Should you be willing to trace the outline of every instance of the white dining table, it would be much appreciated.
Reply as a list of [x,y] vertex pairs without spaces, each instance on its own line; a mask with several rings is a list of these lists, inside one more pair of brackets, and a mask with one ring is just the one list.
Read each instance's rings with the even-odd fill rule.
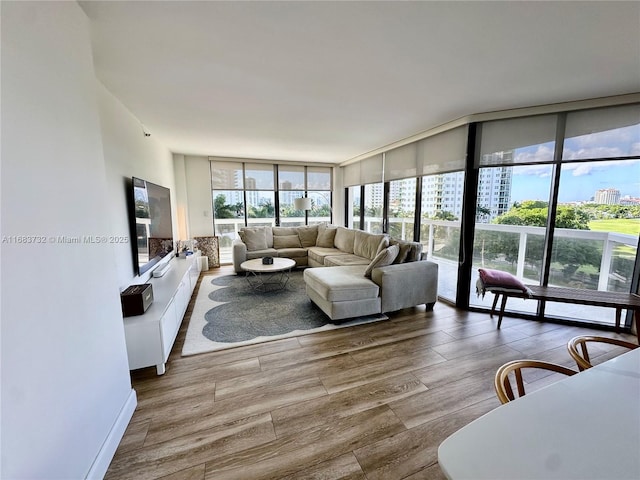
[[451,479],[509,479],[563,479],[596,480],[640,479],[640,352],[639,348],[503,405],[475,420],[450,436],[438,448],[438,461],[445,475]]

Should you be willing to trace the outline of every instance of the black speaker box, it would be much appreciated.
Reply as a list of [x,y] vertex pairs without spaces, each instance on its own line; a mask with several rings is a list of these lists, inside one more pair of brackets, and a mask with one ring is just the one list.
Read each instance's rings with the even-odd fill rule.
[[126,317],[144,314],[153,301],[153,292],[151,284],[140,284],[130,286],[121,293],[121,300],[123,316]]

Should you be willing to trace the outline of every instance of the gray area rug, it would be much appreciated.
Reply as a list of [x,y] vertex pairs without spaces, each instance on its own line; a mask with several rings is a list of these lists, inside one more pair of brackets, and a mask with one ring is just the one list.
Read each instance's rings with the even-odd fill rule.
[[382,314],[363,317],[333,323],[306,295],[302,269],[291,272],[289,281],[285,289],[280,291],[258,292],[252,289],[243,275],[214,276],[205,276],[202,280],[186,336],[182,354],[184,356],[258,343],[383,320],[389,318]]

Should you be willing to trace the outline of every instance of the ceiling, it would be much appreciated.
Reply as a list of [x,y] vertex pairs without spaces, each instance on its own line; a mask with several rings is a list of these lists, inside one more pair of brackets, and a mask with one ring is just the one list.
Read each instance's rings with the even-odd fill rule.
[[339,163],[458,118],[475,113],[640,92],[640,2],[279,2],[89,1],[80,3],[90,20],[95,68],[98,79],[130,110],[156,139],[175,153],[284,160]]

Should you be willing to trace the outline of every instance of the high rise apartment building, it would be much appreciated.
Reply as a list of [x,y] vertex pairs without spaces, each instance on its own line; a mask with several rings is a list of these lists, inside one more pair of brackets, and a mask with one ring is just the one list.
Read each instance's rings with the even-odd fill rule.
[[594,202],[598,204],[607,204],[612,205],[620,203],[621,195],[619,189],[610,188],[608,189],[600,189],[595,192]]
[[423,191],[421,212],[423,217],[433,217],[439,211],[452,213],[459,220],[462,214],[464,172],[454,172],[456,173],[440,174],[423,177]]
[[505,213],[509,210],[511,201],[512,167],[499,167],[481,168],[479,175],[477,205],[487,210],[487,214],[481,214],[477,215],[477,221],[481,223],[488,223],[493,219]]
[[[448,212],[459,220],[462,215],[464,180],[464,172],[455,172],[451,173],[432,175],[423,177],[421,215],[432,218],[439,212]],[[480,169],[478,187],[478,204],[490,213],[478,215],[477,222],[486,223],[508,211],[511,203],[512,167],[493,167]],[[415,207],[416,177],[390,182],[389,192],[391,201],[392,211],[413,212]],[[373,206],[381,206],[383,202],[383,183],[366,185],[365,192],[365,204]]]

